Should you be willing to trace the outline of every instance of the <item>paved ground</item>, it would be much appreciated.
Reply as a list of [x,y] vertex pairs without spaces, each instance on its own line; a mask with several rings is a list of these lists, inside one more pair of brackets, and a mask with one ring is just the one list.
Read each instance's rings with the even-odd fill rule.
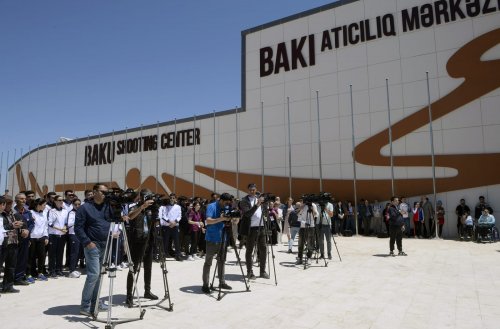
[[[388,239],[356,237],[346,238],[340,237],[336,239],[342,263],[333,249],[334,258],[325,268],[322,262],[306,270],[294,265],[295,255],[286,254],[286,247],[275,247],[278,286],[271,280],[258,279],[251,283],[250,292],[246,292],[239,267],[234,264],[235,254],[229,254],[226,278],[233,290],[217,302],[215,293],[210,296],[200,293],[203,261],[183,262],[168,261],[168,277],[174,310],[169,312],[156,308],[148,308],[143,320],[115,326],[119,328],[280,328],[434,328],[500,328],[500,244],[480,244],[443,240],[404,240],[404,248],[409,257],[387,257]],[[1,295],[0,300],[1,328],[103,328],[103,325],[78,314],[81,291],[85,277],[79,279],[61,278],[20,288],[21,294]],[[139,311],[121,306],[124,300],[126,271],[119,273],[115,283],[114,300],[121,305],[113,308],[113,315],[120,317],[136,316]],[[159,264],[153,264],[153,291],[159,295],[164,295]],[[143,286],[140,282],[141,294]]]

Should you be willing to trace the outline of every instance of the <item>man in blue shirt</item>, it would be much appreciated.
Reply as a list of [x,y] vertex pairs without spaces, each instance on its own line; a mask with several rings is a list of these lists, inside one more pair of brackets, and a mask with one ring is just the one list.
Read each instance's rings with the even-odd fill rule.
[[[220,198],[207,206],[206,215],[206,233],[205,237],[206,243],[206,251],[205,262],[203,268],[203,276],[202,274],[203,284],[202,291],[205,293],[210,293],[209,282],[210,269],[212,264],[213,257],[220,251],[222,239],[223,229],[226,221],[230,221],[232,219],[224,216],[224,208],[230,206],[232,202],[232,196],[227,193],[223,193]],[[233,289],[224,281],[224,255],[219,255],[218,274],[220,281],[220,288],[229,290]]]
[[108,190],[108,186],[98,183],[93,188],[94,196],[93,200],[85,203],[79,207],[76,213],[75,226],[75,233],[78,239],[84,248],[86,263],[87,275],[82,295],[80,314],[93,317],[98,295],[101,266],[104,255],[112,214],[109,203],[105,202],[105,194]]

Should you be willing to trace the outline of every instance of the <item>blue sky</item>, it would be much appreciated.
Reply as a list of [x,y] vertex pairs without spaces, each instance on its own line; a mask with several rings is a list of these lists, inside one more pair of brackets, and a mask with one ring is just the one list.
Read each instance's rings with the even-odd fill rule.
[[241,31],[332,2],[316,0],[301,1],[273,0],[232,1],[226,0],[201,1],[137,0],[84,1],[68,0],[0,0],[0,109],[2,116],[0,132],[0,151],[3,155],[0,190],[4,190],[7,166],[6,159],[9,150],[9,167],[13,162],[14,151],[17,156],[38,144],[53,143],[61,136],[73,138],[148,124],[233,108],[241,105]]

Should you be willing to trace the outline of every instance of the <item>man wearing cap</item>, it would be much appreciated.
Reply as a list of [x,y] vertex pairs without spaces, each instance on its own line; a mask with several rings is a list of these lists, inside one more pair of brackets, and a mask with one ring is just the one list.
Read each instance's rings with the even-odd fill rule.
[[253,263],[252,258],[255,245],[257,244],[258,257],[260,268],[260,277],[262,278],[269,279],[269,274],[265,273],[266,261],[266,239],[264,227],[263,208],[264,197],[257,197],[257,189],[256,184],[250,183],[248,186],[248,195],[242,198],[240,202],[240,206],[242,217],[241,234],[247,236],[245,258],[247,270],[247,275],[248,279],[255,279],[256,277],[252,271]]
[[179,223],[181,219],[182,215],[182,211],[180,206],[176,202],[176,194],[172,192],[169,196],[169,204],[165,206],[161,206],[159,210],[160,224],[162,227],[164,250],[165,254],[168,255],[169,249],[171,242],[172,238],[174,242],[175,252],[175,256],[177,261],[182,261],[180,250],[179,237]]

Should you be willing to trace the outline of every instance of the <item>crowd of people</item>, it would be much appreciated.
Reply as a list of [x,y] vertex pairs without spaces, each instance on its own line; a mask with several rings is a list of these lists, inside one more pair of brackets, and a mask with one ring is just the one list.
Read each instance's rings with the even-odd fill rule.
[[[119,270],[129,268],[128,262],[135,264],[127,279],[127,304],[133,306],[132,286],[134,281],[133,274],[142,265],[144,272],[144,297],[151,299],[159,299],[151,291],[151,264],[165,256],[180,261],[205,260],[202,291],[209,293],[208,274],[214,258],[224,240],[222,233],[225,227],[230,234],[230,242],[236,248],[246,248],[244,260],[247,268],[247,278],[254,281],[257,277],[253,272],[254,249],[258,260],[260,278],[269,279],[266,269],[267,245],[282,245],[285,236],[288,253],[293,253],[294,241],[298,238],[297,265],[304,264],[315,251],[320,258],[332,258],[332,236],[350,236],[357,233],[367,236],[390,237],[389,255],[394,255],[394,242],[400,255],[406,255],[402,247],[402,238],[433,238],[436,234],[442,238],[446,209],[439,200],[435,208],[426,196],[410,205],[405,197],[392,197],[390,202],[383,203],[361,199],[356,208],[351,201],[338,201],[328,196],[318,202],[305,198],[296,201],[289,196],[283,204],[279,196],[260,196],[256,184],[248,184],[248,195],[239,200],[226,193],[212,193],[211,199],[178,197],[173,193],[163,200],[155,200],[151,191],[145,189],[137,192],[134,198],[121,205],[120,215],[124,225],[116,225],[111,233],[117,250],[113,250],[112,263]],[[109,227],[94,218],[105,219],[109,223],[105,199],[107,186],[97,183],[93,190],[85,191],[83,201],[71,190],[65,190],[63,196],[51,191],[42,198],[36,198],[33,191],[20,192],[13,198],[8,195],[0,196],[0,213],[3,223],[0,227],[0,265],[3,272],[2,293],[20,292],[15,285],[27,285],[60,277],[79,278],[82,270],[86,268],[87,278],[85,291],[82,296],[82,314],[90,314],[94,289],[100,273],[99,267]],[[495,227],[493,210],[482,195],[472,211],[463,198],[455,209],[457,234],[460,239],[481,239],[481,227]],[[128,237],[130,256],[123,249],[124,233]],[[232,288],[222,280],[221,285],[225,290]],[[238,210],[238,216],[232,216],[232,210]],[[222,277],[224,269],[220,266],[219,270]]]

